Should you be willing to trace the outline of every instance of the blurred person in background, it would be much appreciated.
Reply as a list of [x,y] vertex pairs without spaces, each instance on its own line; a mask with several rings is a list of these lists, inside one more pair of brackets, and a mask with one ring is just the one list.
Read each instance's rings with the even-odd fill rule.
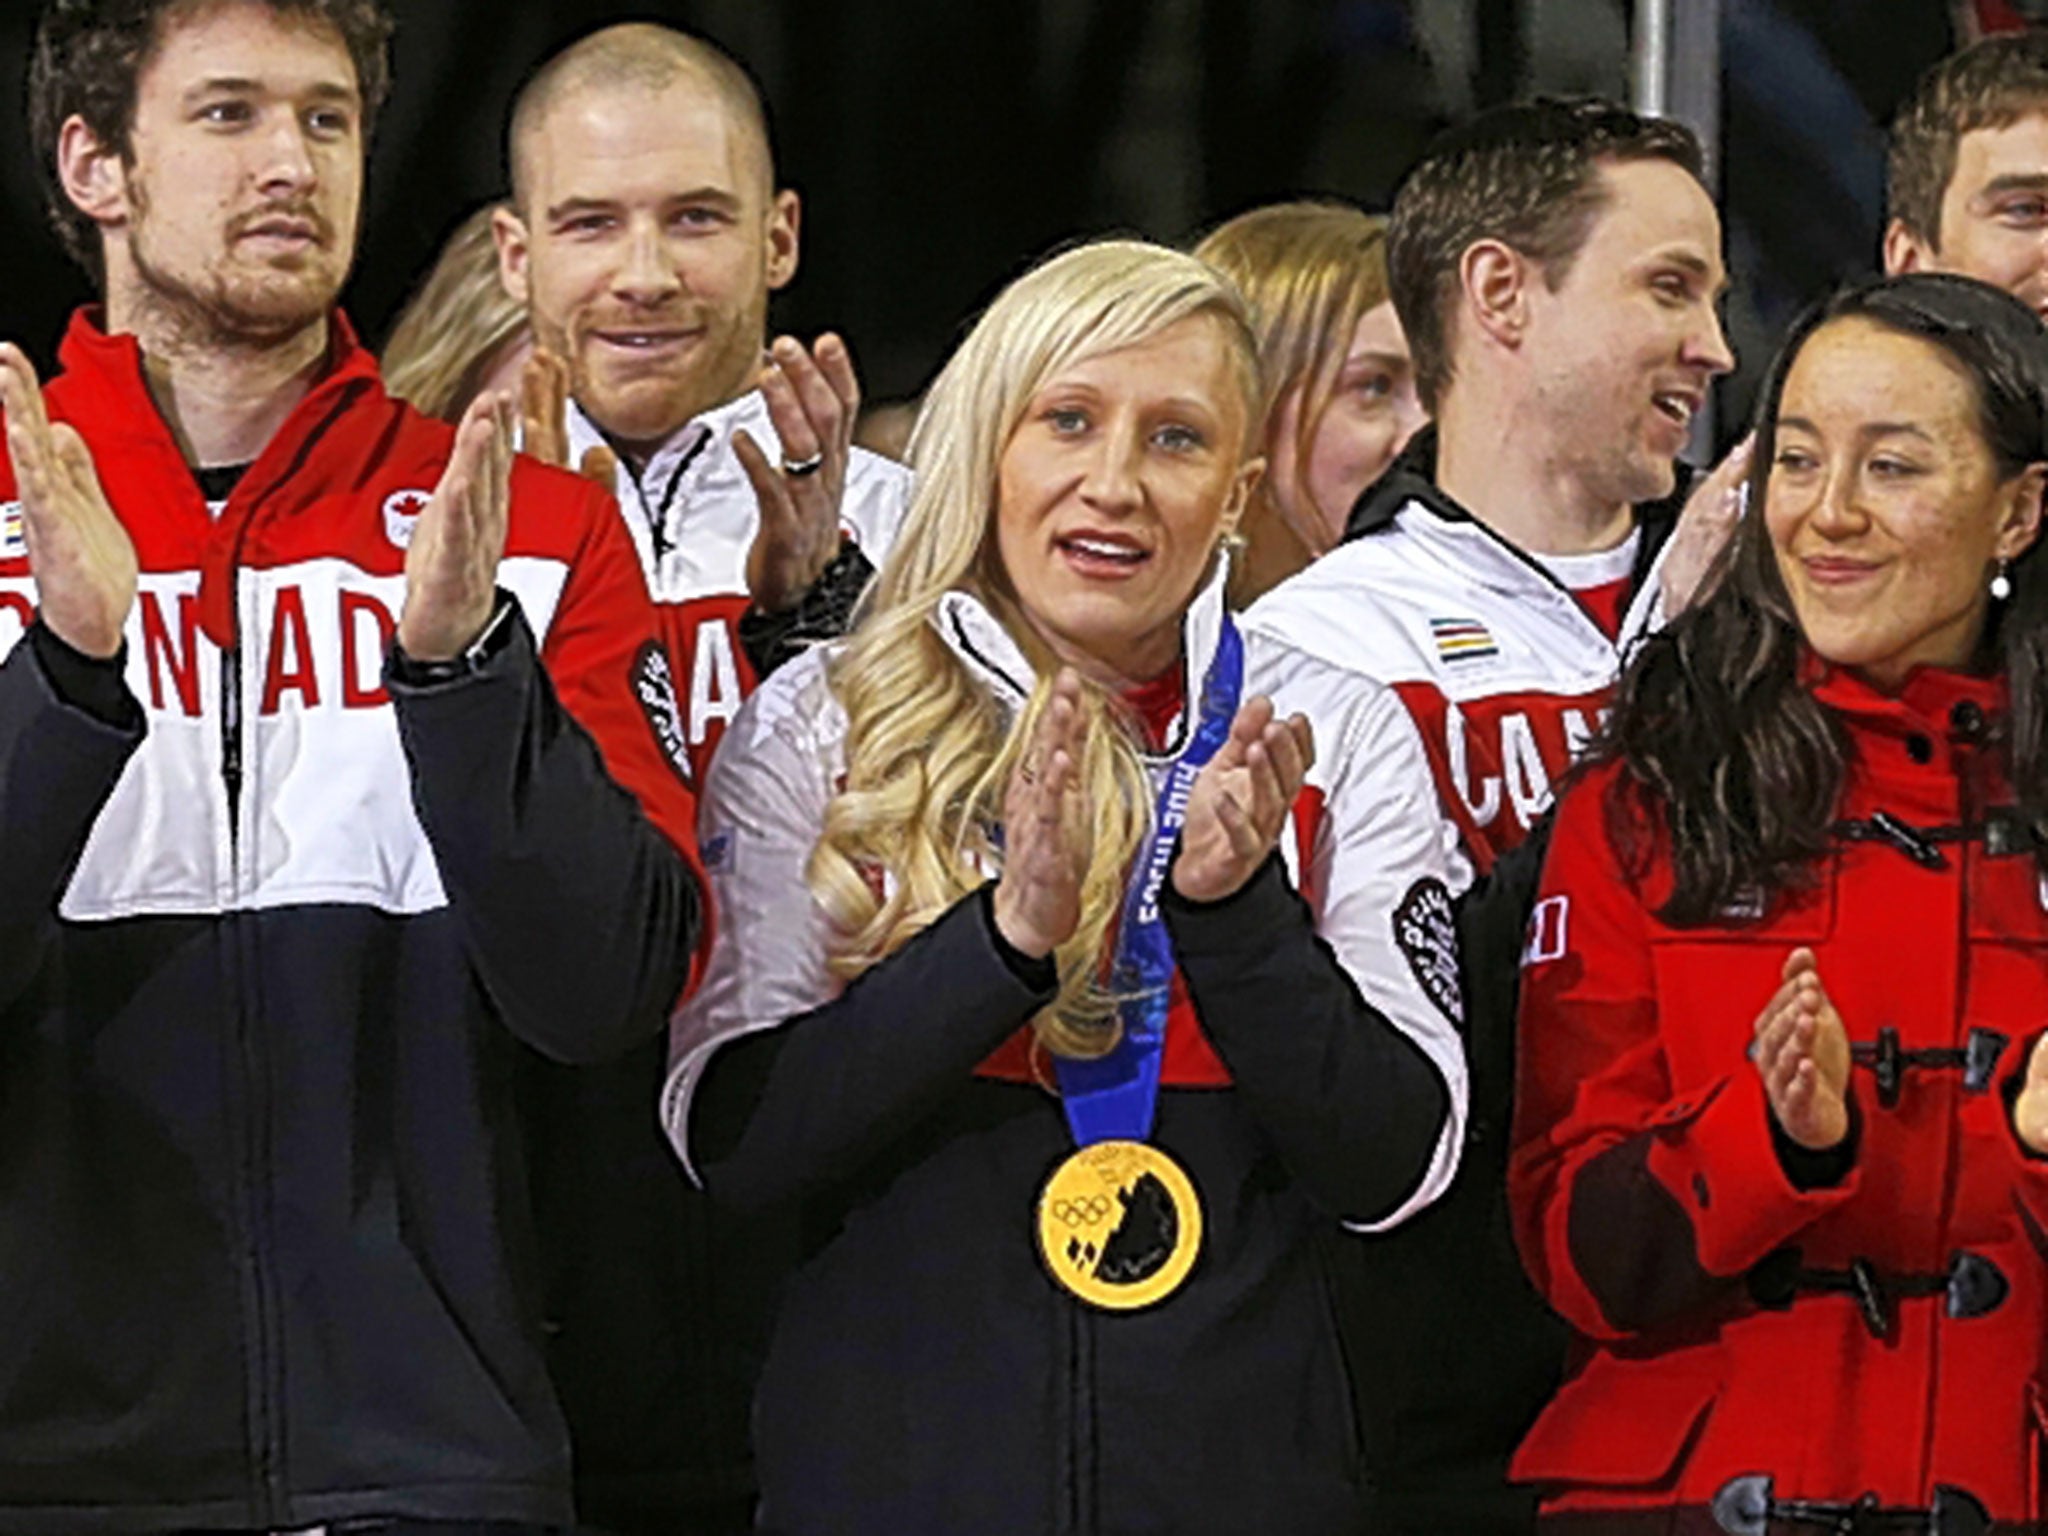
[[1321,1235],[1343,1218],[1375,1231],[1409,1220],[1450,1180],[1464,1102],[1448,860],[1415,727],[1391,692],[1236,628],[1224,600],[1224,542],[1260,471],[1262,389],[1241,298],[1206,264],[1154,245],[1107,241],[1067,251],[1011,284],[976,325],[930,391],[912,443],[918,496],[859,627],[773,676],[750,702],[713,767],[701,828],[717,877],[720,937],[701,1002],[678,1013],[664,1117],[677,1150],[722,1200],[801,1212],[808,1241],[778,1321],[756,1409],[763,1529],[806,1536],[1037,1536],[1052,1530],[1351,1536],[1365,1511]]
[[1541,101],[1493,109],[1439,138],[1396,195],[1388,246],[1393,298],[1413,355],[1419,397],[1435,417],[1353,509],[1348,541],[1252,606],[1245,625],[1393,689],[1417,722],[1436,777],[1443,837],[1460,851],[1459,889],[1486,876],[1462,910],[1473,1115],[1461,1176],[1446,1200],[1392,1237],[1341,1247],[1339,1276],[1359,1413],[1384,1529],[1399,1532],[1513,1532],[1530,1526],[1535,1501],[1506,1483],[1507,1458],[1562,1370],[1564,1333],[1530,1288],[1512,1246],[1505,1197],[1506,1135],[1513,1087],[1513,982],[1538,860],[1530,839],[1578,751],[1592,738],[1628,643],[1681,601],[1728,526],[1740,455],[1694,490],[1680,534],[1681,451],[1712,380],[1732,366],[1715,310],[1723,284],[1720,226],[1690,130],[1595,99]]
[[519,393],[532,344],[525,308],[507,295],[500,280],[493,222],[495,203],[478,209],[458,225],[393,326],[380,358],[388,392],[426,415],[454,422],[477,395],[489,392]]
[[1215,228],[1195,247],[1195,254],[1225,274],[1245,296],[1260,343],[1262,371],[1271,397],[1263,450],[1268,466],[1240,529],[1245,544],[1233,562],[1231,601],[1241,608],[1337,545],[1354,502],[1385,470],[1425,419],[1415,389],[1411,358],[1389,294],[1385,252],[1386,221],[1338,202],[1295,202],[1252,209]]
[[1927,271],[1961,274],[2002,287],[2040,314],[2048,315],[2048,31],[2032,30],[1986,38],[1938,63],[1924,75],[1892,124],[1887,165],[1888,221],[1882,243],[1887,274]]
[[1573,1374],[1521,1445],[1514,1465],[1562,1532],[2037,1531],[2043,1528],[2044,1220],[2048,1220],[2048,851],[2040,834],[2048,808],[2048,575],[2038,546],[2048,459],[2048,335],[2028,308],[1991,286],[1949,275],[1912,275],[1861,286],[1814,308],[1782,350],[1764,387],[1752,511],[1701,601],[1634,653],[1590,769],[1561,803],[1527,946],[1511,1188],[1520,1247],[1542,1292],[1580,1336]]

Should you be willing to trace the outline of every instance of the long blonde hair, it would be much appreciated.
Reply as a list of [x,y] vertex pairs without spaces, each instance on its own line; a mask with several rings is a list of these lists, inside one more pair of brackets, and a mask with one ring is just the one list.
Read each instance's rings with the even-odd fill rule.
[[527,324],[527,312],[502,289],[492,226],[493,204],[470,214],[450,236],[430,273],[421,283],[394,326],[381,358],[385,387],[392,396],[407,401],[423,414],[452,421],[460,416],[505,345],[519,336]]
[[[1387,220],[1338,201],[1297,201],[1254,208],[1216,227],[1195,248],[1194,254],[1219,270],[1239,288],[1250,312],[1267,391],[1263,416],[1270,432],[1277,409],[1291,391],[1300,390],[1294,445],[1296,465],[1306,464],[1317,430],[1334,394],[1359,319],[1390,297],[1386,250]],[[1255,493],[1242,528],[1247,547],[1232,573],[1231,601],[1240,608],[1309,562],[1317,552],[1290,526],[1272,497],[1270,479]]]
[[[849,720],[844,787],[830,804],[806,877],[837,931],[832,967],[850,978],[897,948],[980,883],[1000,856],[992,841],[1009,779],[1048,699],[1056,664],[1025,620],[999,562],[994,534],[998,461],[1033,396],[1054,373],[1080,360],[1145,342],[1190,316],[1209,316],[1223,329],[1250,439],[1261,398],[1254,340],[1240,298],[1212,269],[1183,253],[1136,241],[1105,241],[1070,249],[1017,280],[996,299],[940,374],[919,416],[909,446],[917,487],[896,545],[869,594],[863,617],[827,674]],[[1060,992],[1033,1023],[1042,1043],[1056,1055],[1100,1056],[1118,1039],[1115,1000],[1102,985],[1106,949],[1133,860],[1150,826],[1150,785],[1132,725],[1120,700],[1088,684],[1079,789],[1095,823],[1077,930],[1057,951]],[[932,621],[944,596],[957,588],[972,592],[997,616],[1038,673],[1030,699],[1012,720],[944,640]]]

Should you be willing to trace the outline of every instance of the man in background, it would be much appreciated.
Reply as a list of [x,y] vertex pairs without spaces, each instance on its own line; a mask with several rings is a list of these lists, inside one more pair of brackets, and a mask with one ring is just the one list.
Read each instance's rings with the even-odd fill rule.
[[1883,239],[1883,262],[1888,275],[1919,271],[1949,272],[1979,279],[2010,292],[2048,319],[2048,33],[2036,30],[1990,37],[1956,53],[1927,72],[1893,121],[1887,165],[1888,222]]
[[[1504,1167],[1513,1082],[1513,994],[1529,880],[1503,876],[1503,859],[1522,871],[1555,786],[1598,725],[1628,643],[1687,596],[1699,562],[1673,560],[1682,480],[1676,463],[1712,380],[1732,365],[1714,307],[1724,285],[1719,218],[1701,179],[1701,151],[1688,129],[1592,100],[1536,102],[1494,109],[1438,138],[1398,191],[1388,240],[1392,295],[1415,360],[1418,391],[1434,419],[1354,509],[1346,543],[1254,605],[1245,622],[1393,688],[1414,715],[1438,781],[1446,829],[1492,902],[1469,903],[1463,920],[1472,1096],[1468,1141],[1457,1181],[1445,1199],[1392,1236],[1337,1245],[1341,1315],[1383,1528],[1402,1533],[1526,1532],[1534,1520],[1534,1492],[1508,1485],[1508,1458],[1559,1380],[1565,1335],[1525,1280],[1508,1232]],[[1720,512],[1746,461],[1738,452],[1696,491],[1686,521]]]
[[[778,184],[762,98],[741,66],[709,42],[658,25],[632,24],[598,30],[543,64],[514,103],[507,145],[513,200],[496,222],[503,283],[527,309],[540,356],[527,403],[527,447],[612,480],[659,614],[680,711],[673,727],[699,781],[743,697],[797,638],[836,634],[902,516],[911,480],[902,467],[850,446],[859,393],[846,344],[829,334],[811,352],[786,336],[767,347],[767,303],[797,272],[802,204]],[[654,1044],[599,1073],[538,1067],[528,1081],[554,1327],[551,1360],[575,1439],[580,1517],[589,1526],[649,1536],[748,1530],[753,1502],[747,1420],[770,1308],[794,1235],[776,1221],[736,1222],[689,1187],[655,1115],[666,1053]]]

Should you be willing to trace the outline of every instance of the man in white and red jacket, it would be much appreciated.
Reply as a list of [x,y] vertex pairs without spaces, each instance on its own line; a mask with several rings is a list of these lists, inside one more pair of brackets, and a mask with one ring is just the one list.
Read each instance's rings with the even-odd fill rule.
[[909,471],[850,444],[859,392],[843,339],[826,334],[810,352],[792,337],[767,338],[768,300],[797,274],[802,206],[796,191],[778,187],[767,116],[757,87],[739,64],[708,40],[645,22],[595,31],[547,61],[523,88],[512,112],[505,151],[514,196],[495,224],[506,291],[526,306],[537,346],[563,369],[565,423],[536,418],[529,429],[565,462],[593,466],[605,454],[676,667],[682,729],[698,777],[763,664],[784,658],[778,642],[792,622],[827,638],[891,543],[910,495]]
[[[828,335],[810,352],[788,337],[767,348],[767,303],[797,272],[801,201],[777,182],[764,105],[744,69],[710,42],[654,24],[600,28],[545,63],[521,90],[505,149],[514,197],[496,223],[504,283],[527,308],[551,390],[533,391],[526,444],[590,471],[609,459],[624,521],[655,601],[678,708],[667,728],[699,783],[743,697],[804,639],[834,636],[893,538],[911,489],[905,468],[850,446],[858,393],[847,346]],[[598,1072],[537,1068],[525,1082],[528,1130],[545,1165],[539,1196],[553,1367],[575,1441],[578,1502],[585,1523],[616,1533],[741,1532],[753,1525],[748,1415],[770,1307],[795,1236],[775,1222],[739,1223],[687,1186],[651,1112],[667,1063],[653,1043]]]
[[[1437,782],[1447,838],[1461,847],[1467,879],[1492,873],[1538,825],[1565,770],[1596,728],[1628,641],[1686,593],[1725,524],[1723,491],[1743,469],[1739,454],[1696,492],[1677,541],[1678,457],[1712,379],[1733,365],[1714,310],[1723,281],[1719,224],[1690,131],[1597,101],[1548,101],[1494,109],[1436,141],[1398,193],[1388,243],[1393,297],[1414,354],[1419,390],[1435,419],[1353,511],[1348,542],[1253,606],[1245,626],[1394,689],[1419,727]],[[1535,862],[1526,854],[1463,922],[1472,1111],[1464,1164],[1450,1195],[1396,1235],[1338,1249],[1349,1355],[1383,1522],[1390,1531],[1516,1531],[1533,1522],[1533,1498],[1506,1485],[1507,1457],[1559,1378],[1564,1335],[1527,1285],[1509,1237],[1504,1192],[1507,1122],[1512,1092],[1513,982]]]
[[691,797],[634,693],[634,665],[654,642],[644,584],[608,497],[569,475],[512,458],[512,403],[484,400],[452,431],[391,400],[334,304],[355,244],[367,130],[385,86],[388,19],[376,0],[52,0],[40,24],[30,97],[60,232],[103,283],[104,305],[75,319],[47,392],[16,348],[0,347],[8,465],[0,478],[0,1057],[0,1243],[10,1344],[0,1355],[0,1525],[11,1531],[275,1530],[324,1524],[561,1526],[570,1518],[568,1444],[541,1357],[524,1158],[508,1087],[520,1051],[596,1060],[656,1033],[685,979],[703,915],[689,848]]

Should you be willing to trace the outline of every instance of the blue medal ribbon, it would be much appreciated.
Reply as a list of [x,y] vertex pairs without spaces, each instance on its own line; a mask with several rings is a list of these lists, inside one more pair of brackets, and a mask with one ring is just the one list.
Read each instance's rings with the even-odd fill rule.
[[1076,1144],[1085,1147],[1104,1140],[1147,1140],[1154,1124],[1175,959],[1158,900],[1181,829],[1194,779],[1227,740],[1243,686],[1243,645],[1235,623],[1224,613],[1212,659],[1200,691],[1196,721],[1186,748],[1168,768],[1157,800],[1151,834],[1139,853],[1136,875],[1126,892],[1110,974],[1122,1028],[1118,1044],[1104,1057],[1085,1059],[1053,1059],[1065,1111]]

